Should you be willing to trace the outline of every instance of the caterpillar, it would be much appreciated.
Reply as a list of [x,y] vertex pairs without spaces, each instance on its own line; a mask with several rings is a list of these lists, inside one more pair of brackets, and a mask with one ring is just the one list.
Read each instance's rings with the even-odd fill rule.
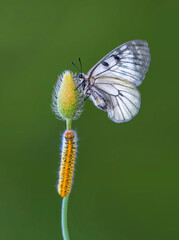
[[77,139],[76,132],[72,130],[66,130],[63,135],[62,140],[62,141],[61,162],[60,167],[58,185],[58,193],[63,197],[67,196],[70,192],[72,187],[74,171],[75,163],[77,148]]

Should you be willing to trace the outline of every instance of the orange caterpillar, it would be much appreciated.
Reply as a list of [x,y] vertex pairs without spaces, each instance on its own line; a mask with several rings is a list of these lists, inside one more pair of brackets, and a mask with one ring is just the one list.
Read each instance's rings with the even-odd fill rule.
[[61,162],[59,175],[58,188],[58,193],[63,197],[67,196],[70,192],[71,190],[74,172],[75,161],[77,148],[77,140],[75,131],[71,130],[67,130],[66,132],[65,130],[62,140],[62,145]]

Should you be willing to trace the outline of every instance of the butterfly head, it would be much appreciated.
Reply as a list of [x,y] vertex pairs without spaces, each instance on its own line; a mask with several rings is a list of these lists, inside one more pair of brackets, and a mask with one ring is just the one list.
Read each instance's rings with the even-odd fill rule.
[[85,74],[81,73],[79,73],[78,77],[79,87],[81,87],[84,92],[85,89],[87,84],[87,80],[86,79]]
[[80,80],[84,80],[84,78],[83,73],[79,73],[78,78]]

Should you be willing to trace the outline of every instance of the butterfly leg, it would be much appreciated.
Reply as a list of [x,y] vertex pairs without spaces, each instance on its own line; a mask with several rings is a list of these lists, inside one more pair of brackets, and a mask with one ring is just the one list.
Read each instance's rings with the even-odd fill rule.
[[81,104],[82,104],[88,99],[90,95],[89,95],[85,97]]

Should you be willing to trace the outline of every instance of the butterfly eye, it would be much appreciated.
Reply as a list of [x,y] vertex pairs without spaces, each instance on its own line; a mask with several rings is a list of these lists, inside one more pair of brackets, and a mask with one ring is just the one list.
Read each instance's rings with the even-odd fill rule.
[[81,72],[78,76],[79,78],[83,78],[83,76]]

